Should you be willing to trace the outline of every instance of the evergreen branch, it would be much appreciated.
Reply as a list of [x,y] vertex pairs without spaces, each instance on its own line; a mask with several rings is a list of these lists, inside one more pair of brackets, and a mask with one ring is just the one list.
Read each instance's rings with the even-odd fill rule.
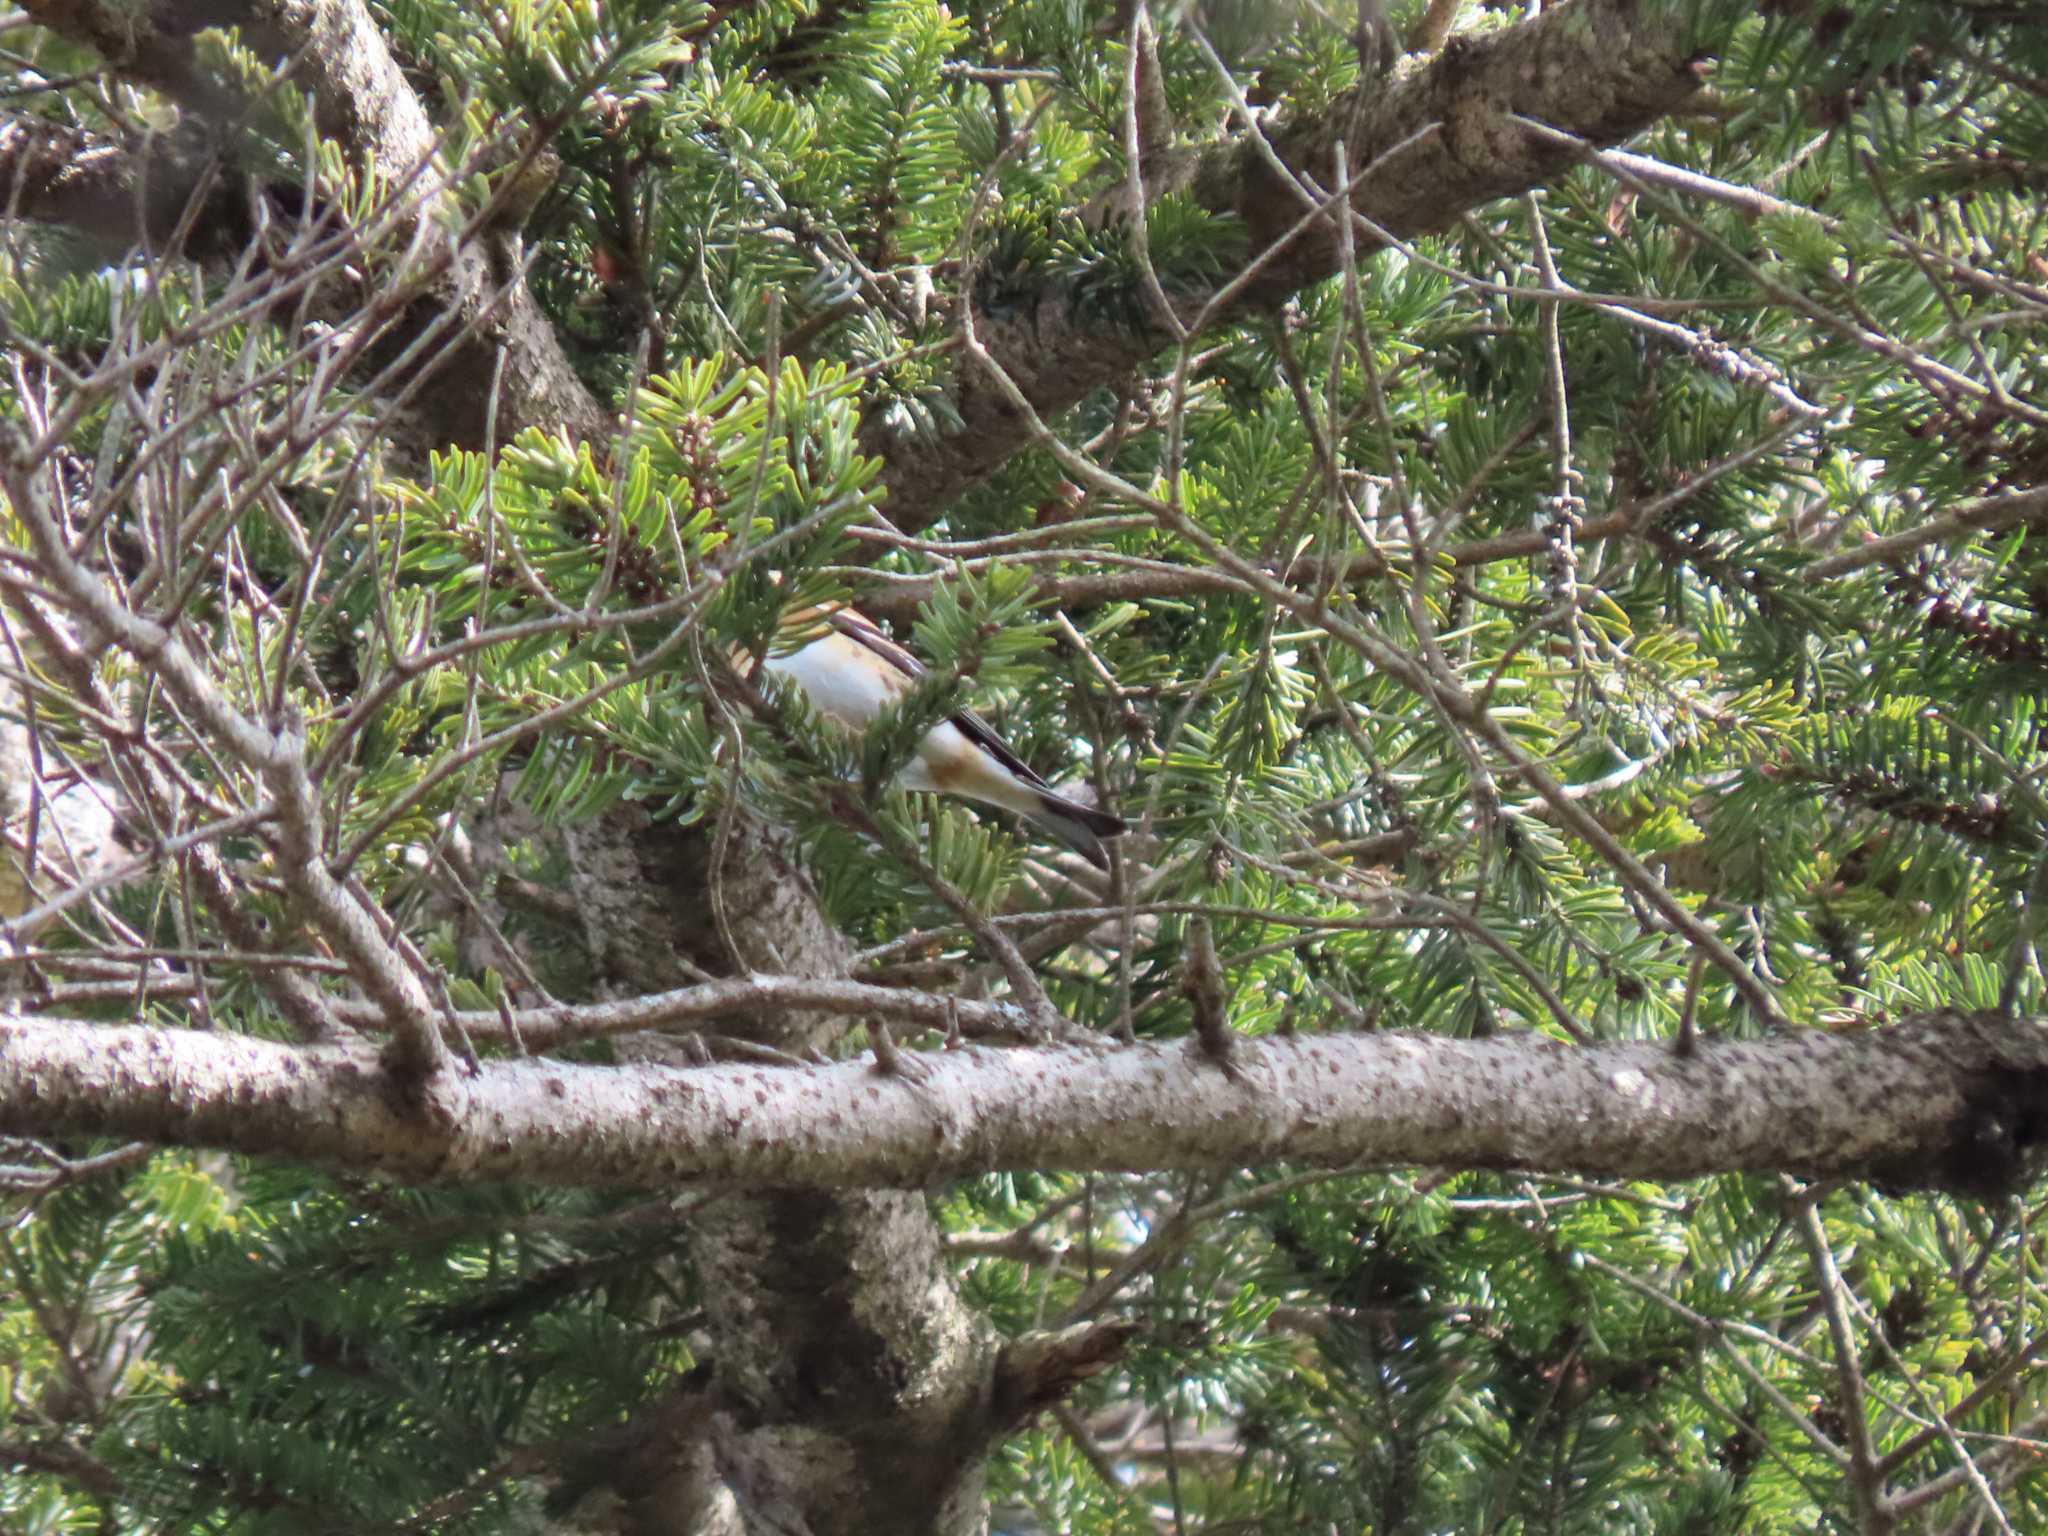
[[[1334,219],[1301,224],[1300,180],[1331,187],[1337,153],[1358,171],[1350,205],[1382,231],[1404,238],[1444,229],[1472,208],[1544,185],[1579,163],[1577,148],[1509,126],[1511,114],[1540,121],[1596,147],[1615,144],[1684,106],[1700,88],[1701,72],[1685,27],[1674,15],[1618,0],[1570,0],[1521,25],[1466,40],[1400,80],[1367,79],[1339,96],[1326,112],[1288,123],[1266,140],[1263,130],[1204,149],[1190,168],[1183,190],[1204,210],[1241,220],[1260,267],[1231,308],[1206,317],[1220,324],[1238,310],[1268,306],[1339,270],[1342,256]],[[983,294],[972,302],[974,326],[1041,416],[1056,415],[1094,392],[1132,378],[1173,337],[1142,313],[1126,313],[1123,324],[1105,325],[1069,279],[1048,278],[1027,294],[1007,291],[1000,307]],[[863,427],[863,449],[886,460],[887,509],[895,527],[912,532],[928,527],[958,497],[1028,444],[1032,433],[1003,395],[968,365],[957,372],[949,399],[962,424],[937,441],[904,433],[880,412]],[[1176,295],[1175,310],[1192,318],[1207,306],[1204,294]],[[1148,184],[1155,197],[1181,180],[1162,177]],[[1361,242],[1361,260],[1377,246]]]
[[1455,723],[1483,739],[1550,808],[1560,823],[1597,851],[1631,888],[1725,973],[1760,1021],[1776,1024],[1782,1017],[1762,979],[1695,913],[1678,900],[1659,878],[1566,791],[1541,763],[1523,749],[1454,673],[1428,659],[1410,656],[1361,619],[1335,615],[1321,596],[1301,594],[1268,576],[1187,516],[1184,509],[1150,495],[1078,454],[1056,436],[970,326],[963,333],[964,346],[1031,433],[1076,482],[1152,512],[1162,529],[1184,539],[1263,598],[1304,622],[1319,627]]
[[2019,1477],[2030,1474],[2038,1466],[2041,1442],[2038,1437],[2048,1429],[2048,1413],[2034,1413],[2014,1423],[2013,1432],[1984,1452],[1893,1498],[1892,1509],[1900,1516],[1908,1515],[1928,1504],[1965,1488],[1984,1488],[1994,1476],[1997,1486],[2008,1486]]
[[59,1477],[101,1497],[120,1498],[126,1486],[112,1468],[88,1452],[60,1441],[38,1444],[0,1440],[0,1465]]
[[2048,486],[1964,501],[1920,524],[1886,536],[1872,538],[1856,548],[1813,561],[1800,574],[1810,580],[1832,580],[1875,564],[1893,562],[1917,549],[1974,532],[1996,532],[2024,523],[2034,524],[2048,517]]
[[1844,799],[1883,816],[1939,830],[1962,841],[1985,847],[2031,849],[2037,842],[2004,802],[1985,794],[1966,802],[1950,799],[1901,773],[1873,768],[1816,765],[1805,768],[1771,768],[1764,776],[1784,784],[1805,780],[1830,788]]
[[2032,631],[1995,619],[1985,605],[1954,594],[1943,574],[1922,558],[1908,568],[1898,570],[1886,584],[1887,594],[1909,598],[1928,628],[1955,635],[1965,649],[1989,662],[2031,666],[2048,671],[2048,642]]
[[1629,1178],[1674,1179],[1761,1169],[1993,1193],[2030,1177],[2048,1150],[2048,1129],[2035,1111],[2048,1076],[2048,1021],[1987,1014],[1927,1014],[1891,1028],[1841,1034],[1810,1031],[1753,1041],[1705,1040],[1683,1061],[1657,1043],[1577,1047],[1530,1035],[1465,1040],[1405,1033],[1241,1039],[1233,1077],[1184,1044],[932,1052],[915,1083],[878,1074],[868,1061],[809,1067],[610,1068],[534,1060],[486,1063],[445,1083],[445,1115],[423,1118],[393,1098],[367,1049],[289,1046],[246,1036],[93,1024],[0,1014],[0,1125],[17,1134],[110,1136],[279,1156],[401,1178],[665,1187],[690,1178],[822,1189],[917,1188],[972,1174],[1011,1169],[1228,1170],[1283,1156],[1303,1164],[1558,1169]]
[[[358,172],[406,181],[434,164],[443,149],[439,137],[363,0],[314,0],[283,6],[242,3],[205,7],[191,17],[175,6],[146,11],[112,0],[36,8],[36,21],[96,50],[123,77],[157,89],[234,142],[262,107],[201,65],[194,42],[201,29],[237,27],[242,41],[312,96],[315,124]],[[432,375],[436,388],[409,392],[409,413],[429,443],[482,447],[495,377],[499,427],[507,438],[532,425],[596,441],[605,435],[605,413],[574,372],[556,334],[523,281],[500,284],[484,235],[501,213],[493,206],[467,218],[453,203],[450,181],[427,177],[432,192],[409,209],[411,231],[423,233],[443,218],[451,228],[432,233],[428,273],[393,314],[391,332],[366,361],[374,367],[405,359],[408,384]],[[39,196],[23,212],[92,221],[84,227],[110,236],[113,192],[123,186],[144,186],[151,194],[129,205],[147,216],[138,234],[149,244],[182,221],[210,235],[202,256],[225,256],[214,236],[246,225],[241,217],[218,224],[188,204],[188,192],[205,187],[208,171],[189,153],[169,160],[155,150],[156,164],[106,162],[73,180],[43,172]],[[31,136],[13,143],[17,162],[48,168],[54,145]],[[546,138],[537,134],[521,149],[522,160],[540,154]],[[414,342],[446,331],[447,343],[412,351]],[[148,180],[152,169],[174,173],[163,183]],[[508,196],[518,177],[507,177],[501,190]],[[206,208],[222,200],[209,191]]]
[[1895,1515],[1887,1496],[1870,1429],[1870,1411],[1854,1328],[1849,1313],[1849,1292],[1824,1229],[1814,1191],[1788,1189],[1797,1211],[1795,1222],[1807,1249],[1832,1340],[1839,1396],[1838,1417],[1846,1425],[1847,1475],[1852,1501],[1867,1531],[1880,1532],[1895,1529]]
[[1893,1448],[1879,1465],[1886,1476],[1896,1472],[1939,1440],[1946,1440],[1977,1411],[2002,1392],[2012,1399],[2014,1382],[2048,1354],[2048,1338],[2010,1345],[2003,1356],[1978,1373],[1968,1392],[1936,1415],[1937,1422],[1922,1428]]
[[208,672],[173,633],[151,619],[130,611],[103,580],[80,564],[53,517],[39,486],[24,471],[12,442],[0,450],[0,485],[36,550],[43,572],[93,636],[120,646],[158,678],[170,696],[227,750],[261,779],[274,800],[279,860],[287,885],[304,904],[317,927],[350,965],[351,973],[387,1014],[396,1033],[388,1064],[414,1089],[422,1086],[444,1069],[449,1059],[424,987],[379,926],[380,916],[346,889],[328,867],[318,799],[306,760],[303,721],[290,717],[269,730],[233,709]]
[[[1115,603],[1194,597],[1255,594],[1258,588],[1219,565],[1142,561],[1092,549],[1087,560],[1101,568],[1087,571],[1044,570],[1033,574],[1034,589],[1044,603],[1072,612],[1083,612]],[[1642,535],[1656,519],[1687,503],[1726,474],[1758,460],[1807,428],[1798,423],[1681,479],[1670,491],[1644,503],[1583,522],[1573,533],[1577,548]],[[1309,553],[1287,561],[1249,562],[1264,577],[1308,596],[1408,572],[1416,567],[1415,555],[1399,542],[1329,560]],[[873,616],[908,622],[947,577],[863,571],[847,573],[859,582],[857,597],[861,609]],[[1543,554],[1548,546],[1548,530],[1532,529],[1455,543],[1433,554],[1435,562],[1462,572]],[[992,554],[961,559],[967,570],[1031,563],[1029,557]],[[1836,569],[1820,570],[1830,559],[1801,569],[1801,578],[1834,579],[1874,562],[1859,560]]]

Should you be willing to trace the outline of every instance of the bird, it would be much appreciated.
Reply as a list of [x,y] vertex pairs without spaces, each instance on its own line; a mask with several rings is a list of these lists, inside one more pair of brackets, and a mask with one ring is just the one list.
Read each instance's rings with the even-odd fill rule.
[[[1126,832],[1124,819],[1062,795],[1026,763],[978,716],[964,709],[929,730],[896,781],[911,791],[949,794],[1015,812],[1060,839],[1098,869],[1108,870],[1108,857],[1102,841]],[[864,615],[841,603],[796,611],[784,618],[784,628],[816,629],[814,637],[781,654],[772,653],[758,665],[763,673],[796,684],[815,712],[852,731],[861,732],[927,672],[923,664]],[[731,658],[743,675],[755,668],[754,658],[738,647]]]

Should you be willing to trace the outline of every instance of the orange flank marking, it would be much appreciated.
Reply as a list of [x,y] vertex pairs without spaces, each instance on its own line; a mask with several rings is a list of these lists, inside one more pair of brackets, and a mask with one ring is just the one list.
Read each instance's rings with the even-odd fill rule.
[[926,753],[920,753],[926,769],[935,784],[946,791],[963,792],[986,778],[986,766],[978,749],[968,745],[966,749],[941,752],[931,751],[928,737]]

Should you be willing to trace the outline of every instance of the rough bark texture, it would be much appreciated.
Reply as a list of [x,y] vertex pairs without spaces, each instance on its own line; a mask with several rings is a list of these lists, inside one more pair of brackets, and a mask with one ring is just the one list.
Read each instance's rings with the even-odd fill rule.
[[159,138],[133,150],[106,142],[70,125],[19,118],[0,124],[0,186],[6,187],[12,217],[62,228],[67,242],[89,259],[115,260],[130,248],[163,249],[189,211],[194,215],[187,250],[200,261],[222,261],[240,250],[251,229],[245,191],[229,177],[206,184],[208,168],[217,164],[215,149],[203,136],[187,132]]
[[[1221,1169],[1268,1162],[1552,1169],[1661,1180],[1758,1169],[1968,1189],[2000,1187],[2023,1175],[2048,1138],[2048,1020],[1940,1014],[1898,1028],[1843,1035],[1808,1030],[1753,1042],[1706,1041],[1690,1056],[1635,1042],[1581,1048],[1529,1034],[1470,1040],[1392,1033],[1241,1040],[1229,1075],[1183,1043],[1107,1049],[959,1049],[924,1058],[915,1080],[880,1072],[867,1060],[809,1067],[606,1068],[540,1060],[489,1063],[440,1085],[430,1114],[408,1114],[364,1049],[299,1049],[246,1038],[13,1018],[0,1025],[0,1129],[23,1133],[92,1133],[287,1155],[410,1178],[526,1179],[664,1187],[689,1178],[816,1188],[918,1187],[968,1174],[1009,1169]],[[760,1217],[786,1234],[824,1220],[816,1211],[787,1223],[773,1201]]]
[[[1578,1052],[1530,1038],[1468,1043],[1396,1035],[1246,1043],[1232,1077],[1175,1045],[1106,1053],[953,1051],[914,1081],[869,1066],[677,1068],[673,1041],[624,1043],[620,1067],[498,1060],[401,1094],[368,1045],[301,1049],[248,1038],[0,1015],[0,1127],[37,1134],[109,1134],[281,1155],[412,1178],[514,1178],[667,1187],[691,1177],[735,1186],[698,1213],[691,1252],[707,1314],[708,1364],[626,1425],[596,1475],[609,1494],[596,1528],[638,1532],[967,1532],[982,1526],[981,1464],[996,1436],[1113,1355],[1120,1337],[1064,1337],[1006,1356],[955,1294],[920,1187],[971,1171],[1005,1167],[1225,1167],[1272,1159],[1561,1167],[1662,1176],[1761,1166],[1991,1185],[2013,1176],[2040,1143],[2048,1055],[2039,1026],[1976,1019],[1851,1040],[1820,1036],[1710,1047],[1688,1062],[1644,1046]],[[66,227],[106,250],[157,249],[201,197],[193,256],[226,261],[253,224],[232,144],[214,133],[248,108],[198,63],[196,33],[227,24],[313,96],[318,122],[356,166],[426,167],[434,130],[361,0],[27,1],[31,19],[98,49],[115,71],[179,104],[190,124],[161,142],[117,146],[44,124],[0,129],[0,166],[14,213]],[[1697,83],[1676,20],[1624,0],[1578,0],[1278,131],[1274,144],[1293,167],[1327,186],[1339,140],[1361,181],[1353,205],[1396,237],[1442,228],[1469,207],[1557,176],[1571,155],[1510,121],[1516,112],[1605,145],[1683,104]],[[679,835],[624,814],[562,837],[583,998],[617,998],[682,986],[693,968],[840,978],[850,951],[819,911],[792,848],[743,824],[713,875],[714,834]],[[356,369],[410,395],[411,430],[422,444],[482,445],[494,399],[499,440],[528,425],[594,439],[609,428],[523,284],[505,234],[479,228],[470,241],[431,241],[432,280],[357,292],[334,278],[321,307],[364,310],[376,337]],[[977,331],[1042,416],[1136,376],[1167,339],[1138,318],[1113,326],[1060,281],[975,296]],[[953,389],[964,427],[935,448],[869,426],[899,526],[921,528],[1029,441],[1025,421],[966,363]],[[1198,199],[1242,219],[1257,250],[1300,219],[1301,197],[1244,142],[1209,149],[1191,169]],[[1334,268],[1327,230],[1295,240],[1239,302],[1267,304]],[[844,1012],[776,1014],[721,1027],[794,1053],[832,1038]],[[413,218],[464,228],[427,178]]]
[[[462,222],[431,169],[436,132],[362,0],[292,0],[276,6],[196,1],[139,7],[95,0],[31,0],[31,18],[96,50],[124,76],[159,90],[188,115],[173,139],[117,148],[65,130],[15,123],[0,135],[0,169],[13,211],[88,235],[102,251],[160,247],[198,197],[202,204],[189,219],[201,259],[221,259],[254,227],[238,163],[239,125],[256,107],[219,83],[196,61],[194,39],[203,28],[237,26],[244,44],[274,63],[290,62],[290,81],[312,96],[316,121],[359,169],[372,166],[401,183],[412,173],[410,221]],[[406,423],[419,446],[483,446],[493,400],[500,441],[528,426],[601,438],[608,417],[576,376],[550,325],[511,263],[482,239],[427,242],[442,262],[431,278],[380,294],[331,279],[319,308],[336,314],[372,309],[382,330],[361,361],[364,374],[397,367],[385,387],[410,390]],[[294,207],[302,189],[285,188]],[[431,336],[418,358],[407,353]]]
[[[900,1190],[776,1190],[772,1180],[742,1179],[694,1221],[690,1254],[707,1316],[711,1369],[698,1394],[706,1455],[694,1450],[673,1476],[689,1486],[681,1503],[638,1500],[631,1528],[651,1536],[702,1528],[676,1510],[717,1510],[729,1499],[747,1529],[858,1533],[972,1531],[980,1520],[983,1463],[992,1439],[996,1339],[959,1298],[922,1194]],[[718,832],[680,833],[629,810],[577,831],[569,841],[570,878],[588,935],[639,991],[670,982],[687,961],[711,969],[769,969],[800,976],[843,976],[852,947],[823,917],[789,840],[749,820],[734,826],[720,861]],[[790,1052],[823,1047],[846,1023],[840,1016],[793,1011],[721,1026]],[[655,1037],[626,1050],[633,1078],[671,1077],[674,1043]],[[689,1465],[725,1490],[683,1476]]]

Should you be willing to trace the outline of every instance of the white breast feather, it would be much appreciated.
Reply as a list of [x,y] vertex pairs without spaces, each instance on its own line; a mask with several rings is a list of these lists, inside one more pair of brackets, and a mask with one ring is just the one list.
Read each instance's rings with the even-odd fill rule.
[[854,730],[864,730],[884,708],[909,686],[903,677],[856,642],[832,632],[790,654],[769,657],[764,670],[795,682],[802,689],[813,709]]
[[[909,680],[858,642],[832,632],[789,654],[770,657],[763,670],[799,685],[815,711],[851,729],[862,731],[909,687]],[[952,793],[1028,814],[1038,808],[1039,796],[948,721],[937,725],[920,744],[917,758],[899,773],[898,782],[911,791]]]

